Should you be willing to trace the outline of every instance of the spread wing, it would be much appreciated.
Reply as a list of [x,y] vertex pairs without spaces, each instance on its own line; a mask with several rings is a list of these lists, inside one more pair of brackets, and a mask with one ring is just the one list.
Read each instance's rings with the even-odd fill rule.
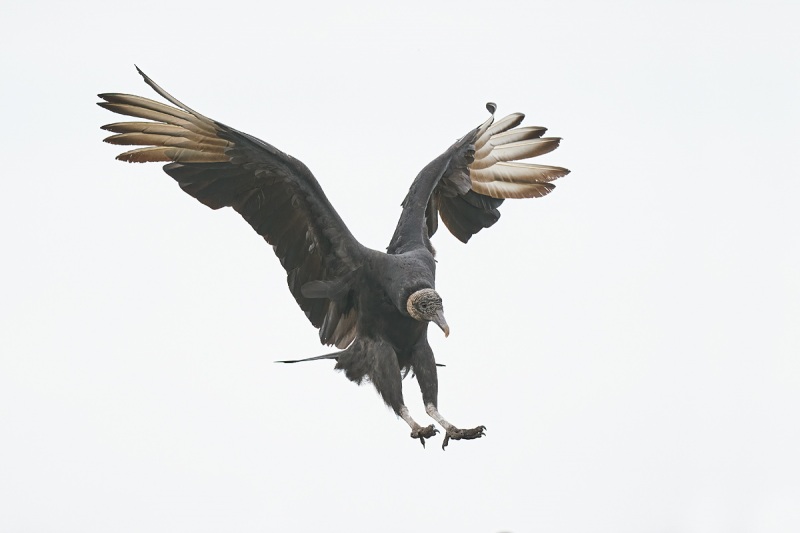
[[543,136],[547,128],[534,126],[518,127],[524,119],[523,113],[514,113],[494,122],[495,104],[489,103],[486,107],[492,115],[480,126],[467,134],[431,163],[418,175],[403,202],[403,212],[388,250],[393,254],[424,244],[430,248],[429,238],[437,231],[439,216],[452,234],[465,243],[477,232],[494,224],[500,217],[499,207],[506,198],[534,198],[544,196],[555,188],[552,181],[569,173],[565,168],[520,161],[547,153],[559,147],[560,138]]
[[98,95],[105,101],[97,104],[113,112],[147,120],[109,124],[102,128],[115,134],[105,139],[110,144],[142,146],[121,154],[116,158],[128,162],[169,162],[162,168],[188,193],[210,208],[232,207],[272,246],[286,272],[290,291],[312,324],[319,329],[321,342],[345,348],[355,336],[356,312],[354,308],[353,283],[363,250],[331,205],[314,176],[303,163],[260,140],[202,115],[175,99],[139,70],[145,82],[173,106],[137,96],[114,93]]

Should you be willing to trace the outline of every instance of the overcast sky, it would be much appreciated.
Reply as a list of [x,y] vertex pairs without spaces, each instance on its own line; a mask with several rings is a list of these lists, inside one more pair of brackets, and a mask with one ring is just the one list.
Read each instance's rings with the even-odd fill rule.
[[[0,228],[4,250],[0,280],[0,530],[11,532],[528,532],[777,532],[800,530],[800,250],[800,148],[800,39],[794,2],[461,2],[251,2],[18,2],[5,7],[0,26],[3,108]],[[272,361],[327,353],[285,286],[285,274],[269,246],[232,210],[212,211],[182,192],[157,164],[124,165],[99,127],[119,118],[94,105],[98,92],[127,92],[157,98],[135,73],[134,62],[188,106],[275,145],[307,163],[356,237],[373,249],[387,246],[410,182],[423,166],[486,117],[485,101],[497,101],[500,116],[517,110],[565,141],[540,161],[573,170],[546,199],[506,201],[500,221],[464,246],[444,230],[437,234],[438,280],[452,334],[429,331],[440,369],[440,407],[444,416],[462,427],[487,426],[487,437],[441,448],[438,437],[424,450],[369,386],[356,387],[324,361],[284,367]],[[427,421],[416,382],[410,376],[403,384],[412,416]]]

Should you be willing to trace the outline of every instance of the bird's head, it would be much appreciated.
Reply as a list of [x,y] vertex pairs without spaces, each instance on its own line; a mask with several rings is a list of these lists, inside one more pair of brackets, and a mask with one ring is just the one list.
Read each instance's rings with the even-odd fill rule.
[[449,327],[444,317],[443,310],[442,299],[438,293],[433,289],[429,288],[425,288],[412,293],[407,300],[407,310],[410,316],[415,319],[421,321],[429,321],[433,322],[442,329],[446,337],[449,335]]

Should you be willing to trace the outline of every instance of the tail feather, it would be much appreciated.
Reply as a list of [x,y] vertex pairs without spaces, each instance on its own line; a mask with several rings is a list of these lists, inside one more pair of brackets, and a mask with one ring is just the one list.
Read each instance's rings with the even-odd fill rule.
[[274,363],[294,363],[311,361],[316,360],[331,359],[338,360],[339,356],[341,352],[334,353],[317,356],[302,359],[290,360],[278,360]]

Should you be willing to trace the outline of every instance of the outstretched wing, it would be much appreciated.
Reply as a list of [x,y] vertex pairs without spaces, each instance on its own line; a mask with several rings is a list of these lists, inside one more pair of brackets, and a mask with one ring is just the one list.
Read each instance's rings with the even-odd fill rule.
[[467,134],[431,163],[418,175],[403,202],[403,212],[389,247],[389,253],[396,253],[423,244],[430,247],[429,239],[437,230],[439,216],[454,236],[465,243],[477,232],[494,224],[500,217],[499,207],[506,198],[532,198],[544,196],[555,188],[552,181],[569,173],[565,168],[520,161],[547,153],[559,147],[560,138],[543,136],[547,128],[534,126],[518,127],[524,119],[523,113],[514,113],[494,122],[495,103],[488,103],[487,108],[492,115],[480,126]]
[[320,338],[323,343],[346,347],[355,336],[356,312],[353,306],[352,284],[363,250],[329,202],[316,179],[303,163],[260,140],[202,115],[183,104],[163,90],[137,67],[145,82],[173,106],[137,96],[114,93],[98,95],[105,101],[97,104],[118,114],[142,118],[148,121],[123,122],[106,125],[103,129],[113,132],[105,141],[112,144],[143,146],[118,155],[117,159],[129,162],[168,162],[163,170],[178,182],[182,189],[210,208],[232,207],[271,245],[286,271],[290,291],[312,324],[320,330]]

